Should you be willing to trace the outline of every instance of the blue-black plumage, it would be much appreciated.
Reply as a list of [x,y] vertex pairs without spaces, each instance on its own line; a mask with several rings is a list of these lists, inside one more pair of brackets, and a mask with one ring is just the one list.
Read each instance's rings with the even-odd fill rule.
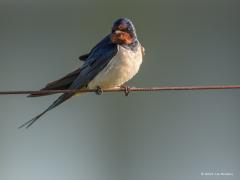
[[[138,41],[134,25],[129,19],[124,18],[120,18],[114,22],[112,28],[111,33],[101,40],[89,53],[84,55],[79,58],[85,62],[81,67],[69,74],[60,79],[50,83],[45,86],[42,90],[70,89],[95,88],[99,87],[102,88],[109,88],[118,87],[122,85],[133,77],[138,71],[142,62],[143,50],[144,49]],[[55,101],[44,111],[19,127],[20,128],[24,127],[28,128],[29,127],[44,114],[62,103],[72,97],[76,93],[64,93]],[[46,95],[50,95],[53,93],[47,93],[45,94],[30,94],[29,97],[36,97]]]

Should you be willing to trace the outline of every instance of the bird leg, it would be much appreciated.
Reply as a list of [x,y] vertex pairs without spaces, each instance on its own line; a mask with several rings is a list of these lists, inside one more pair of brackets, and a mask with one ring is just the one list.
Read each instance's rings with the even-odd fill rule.
[[103,92],[102,88],[99,86],[97,86],[96,93],[97,95],[101,95]]

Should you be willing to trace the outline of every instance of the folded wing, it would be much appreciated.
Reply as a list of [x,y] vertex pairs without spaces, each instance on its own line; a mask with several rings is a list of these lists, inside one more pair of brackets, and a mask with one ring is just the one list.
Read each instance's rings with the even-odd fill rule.
[[[58,80],[50,83],[46,85],[47,86],[41,90],[65,89],[80,89],[87,86],[90,81],[111,61],[112,57],[115,56],[118,50],[117,45],[112,43],[109,36],[107,36],[99,43],[101,44],[90,52],[92,52],[87,59],[83,65],[78,69]],[[68,93],[64,93],[60,96],[45,110],[41,113],[31,119],[20,126],[19,128],[23,128],[24,127],[28,128],[47,112],[58,106],[70,98],[75,94],[74,92],[70,92]],[[42,96],[39,94],[32,94],[29,96],[33,97]],[[49,95],[49,93],[47,94],[43,94],[45,95]]]
[[[87,78],[93,78],[111,59],[117,52],[117,46],[111,43],[109,35],[108,35],[93,48],[90,52],[90,53],[80,56],[79,59],[86,61],[85,62],[81,67],[63,77],[59,79],[49,83],[43,88],[40,90],[62,90],[72,88],[73,81],[74,82],[77,78],[79,82],[81,80],[78,78],[84,78],[80,75],[85,75],[84,79],[86,80],[86,76],[90,76]],[[53,93],[46,93],[42,94],[38,93],[33,93],[27,96],[30,97],[36,97],[50,95],[55,94]],[[80,74],[81,71],[90,71],[86,73],[84,73]],[[85,67],[90,66],[87,68]]]
[[[61,90],[68,89],[70,85],[71,85],[78,75],[80,73],[81,69],[82,68],[79,68],[74,71],[59,79],[49,83],[43,88],[40,90]],[[55,93],[48,93],[44,94],[32,93],[34,94],[31,94],[27,97],[36,97],[50,95]]]

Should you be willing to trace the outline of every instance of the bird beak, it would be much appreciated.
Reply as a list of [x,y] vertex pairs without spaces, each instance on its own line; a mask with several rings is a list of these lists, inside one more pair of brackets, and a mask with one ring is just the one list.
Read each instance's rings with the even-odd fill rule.
[[123,32],[119,30],[117,30],[113,32],[115,33],[113,34],[121,34]]

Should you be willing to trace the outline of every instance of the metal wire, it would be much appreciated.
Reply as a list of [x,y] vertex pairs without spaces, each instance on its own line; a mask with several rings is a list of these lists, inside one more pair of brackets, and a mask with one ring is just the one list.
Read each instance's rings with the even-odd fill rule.
[[[148,92],[157,91],[182,91],[204,90],[216,90],[235,89],[240,89],[240,85],[212,85],[208,86],[172,86],[152,87],[143,87],[145,88],[130,87],[124,88],[124,87],[108,89],[102,89],[102,92],[123,92],[127,93],[132,92],[143,92],[150,91]],[[30,90],[22,91],[0,91],[0,95],[8,95],[27,94],[46,94],[50,93],[54,94],[61,93],[68,93],[91,92],[95,92],[99,89],[84,89],[80,90],[78,89],[75,89],[71,90],[47,90],[29,91]]]

